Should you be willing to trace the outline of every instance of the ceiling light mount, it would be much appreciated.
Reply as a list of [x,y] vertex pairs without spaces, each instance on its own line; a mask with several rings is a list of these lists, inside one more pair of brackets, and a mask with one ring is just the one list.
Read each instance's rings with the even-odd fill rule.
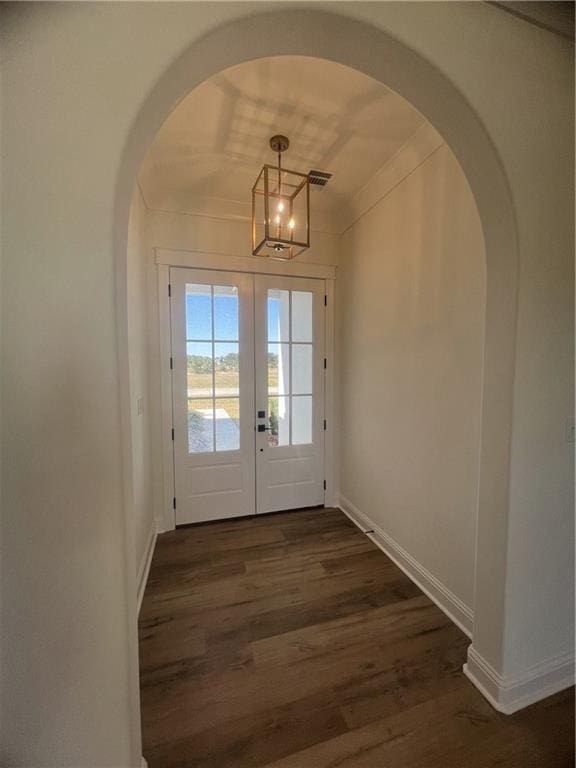
[[285,152],[289,147],[290,143],[288,137],[278,134],[280,135],[275,135],[270,138],[269,143],[271,148],[274,152],[281,153]]
[[282,168],[282,155],[290,146],[289,138],[278,133],[269,139],[270,148],[278,154],[277,165],[265,164],[262,168],[252,189],[252,255],[284,259],[292,259],[310,247],[310,186],[308,174]]

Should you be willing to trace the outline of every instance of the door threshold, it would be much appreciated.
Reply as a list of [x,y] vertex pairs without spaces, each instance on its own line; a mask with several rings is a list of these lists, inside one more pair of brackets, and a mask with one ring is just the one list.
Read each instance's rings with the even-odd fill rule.
[[175,527],[176,530],[193,528],[198,527],[217,524],[231,523],[238,521],[255,520],[277,515],[288,514],[324,509],[327,508],[323,505],[310,506],[298,508],[274,511],[257,514],[255,513],[247,515],[196,522],[191,523],[177,524]]

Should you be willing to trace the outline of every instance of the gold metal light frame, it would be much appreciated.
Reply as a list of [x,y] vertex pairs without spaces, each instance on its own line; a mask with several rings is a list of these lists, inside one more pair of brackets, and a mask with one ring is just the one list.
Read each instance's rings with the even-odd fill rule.
[[[278,135],[270,139],[270,147],[278,153],[278,165],[265,164],[260,172],[252,189],[252,255],[288,260],[294,258],[310,247],[310,204],[309,175],[281,167],[281,154],[289,147],[289,140],[284,136]],[[288,204],[288,210],[281,224],[279,215],[272,221],[271,209],[276,201]],[[257,200],[263,198],[263,214],[259,222],[257,210]],[[299,204],[302,208],[302,221],[295,222],[295,212]],[[259,230],[263,233],[263,237],[259,237]]]

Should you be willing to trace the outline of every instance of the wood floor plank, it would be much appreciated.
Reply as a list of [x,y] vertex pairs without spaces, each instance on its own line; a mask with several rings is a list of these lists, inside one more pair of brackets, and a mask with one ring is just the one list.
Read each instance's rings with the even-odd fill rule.
[[410,600],[400,601],[384,607],[374,608],[342,618],[317,624],[290,632],[285,632],[252,643],[253,656],[257,666],[283,665],[342,649],[349,649],[357,645],[391,643],[421,633],[428,629],[446,626],[447,622],[445,618],[438,615],[438,611],[425,596],[420,596]]
[[206,652],[206,634],[203,628],[195,621],[187,617],[174,618],[170,616],[165,619],[147,622],[143,621],[140,627],[140,641],[139,645],[140,655],[140,669],[145,671],[156,666],[187,658],[194,658],[204,656]]
[[509,719],[495,711],[477,692],[462,688],[361,728],[353,730],[271,764],[271,768],[373,768],[381,766],[387,768],[428,768],[447,765],[451,768],[469,768],[471,755],[476,755],[477,763],[485,768],[499,766],[501,744],[510,739],[516,742],[516,762],[511,764],[523,768],[525,755],[531,751],[531,764],[546,768],[560,768],[569,765],[570,747],[564,735],[563,746],[558,749],[552,759],[565,762],[551,762],[551,752],[533,736],[528,750],[523,735],[516,730],[515,738],[510,730]]
[[347,731],[347,726],[340,712],[328,696],[318,695],[298,700],[294,703],[265,710],[257,714],[242,715],[238,713],[224,724],[217,724],[191,736],[159,743],[148,753],[151,764],[160,765],[164,768],[184,768],[190,765],[191,754],[195,768],[226,768],[230,766],[240,766],[248,768],[265,765],[298,750],[303,750],[319,742],[330,739]]
[[421,596],[421,591],[410,581],[397,575],[397,581],[391,582],[387,580],[383,582],[376,579],[348,581],[343,579],[339,583],[339,589],[329,594],[315,594],[308,590],[299,590],[299,599],[290,604],[276,605],[267,611],[262,605],[260,610],[255,610],[250,621],[252,639],[256,640],[318,624],[415,597]]
[[495,712],[461,673],[469,641],[419,589],[338,510],[312,509],[185,528],[159,536],[140,615],[141,699],[144,754],[151,768],[437,768],[563,768],[573,764],[573,695],[569,691],[508,718]]
[[249,574],[270,574],[275,576],[285,570],[295,570],[307,567],[311,563],[323,566],[322,557],[324,555],[334,558],[344,558],[356,553],[360,555],[371,551],[370,541],[364,537],[355,537],[351,539],[347,532],[334,534],[328,537],[314,537],[304,546],[292,543],[283,547],[278,547],[272,552],[265,556],[258,552],[256,557],[249,557],[245,558],[246,569]]

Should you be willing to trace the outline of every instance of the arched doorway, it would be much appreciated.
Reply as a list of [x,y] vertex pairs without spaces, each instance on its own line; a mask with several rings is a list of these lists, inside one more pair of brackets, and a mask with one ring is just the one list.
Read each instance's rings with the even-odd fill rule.
[[[115,233],[120,360],[127,361],[126,297],[126,250],[128,214],[132,187],[146,149],[168,113],[184,95],[209,76],[242,61],[273,55],[313,55],[353,67],[394,89],[423,113],[445,138],[461,164],[476,199],[484,231],[487,265],[487,283],[478,536],[477,540],[474,645],[485,658],[498,659],[503,631],[504,581],[507,535],[508,487],[515,338],[517,250],[515,216],[504,172],[488,135],[469,104],[450,81],[410,49],[372,27],[332,14],[309,10],[291,10],[246,17],[218,29],[182,55],[159,80],[137,116],[123,154],[116,188],[116,229]],[[124,442],[129,441],[129,409],[124,408]],[[122,379],[125,390],[128,372],[123,366]]]

